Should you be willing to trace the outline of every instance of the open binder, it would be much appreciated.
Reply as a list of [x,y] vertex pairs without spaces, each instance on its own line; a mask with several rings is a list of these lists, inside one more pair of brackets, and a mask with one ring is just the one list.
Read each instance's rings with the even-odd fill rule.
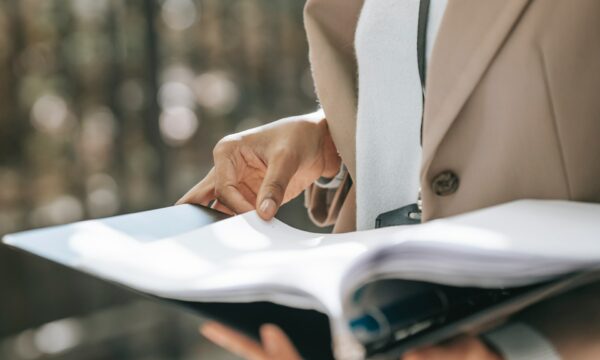
[[229,218],[205,208],[185,205],[7,235],[2,240],[8,245],[148,295],[189,307],[253,334],[261,322],[276,322],[287,330],[306,358],[327,358],[332,356],[328,348],[329,334],[334,342],[350,338],[361,344],[370,358],[394,357],[413,347],[437,342],[462,332],[477,332],[521,309],[543,299],[596,280],[600,257],[600,205],[561,201],[521,200],[419,225],[393,227],[345,234],[317,234],[294,229],[276,220],[264,222],[253,212]]

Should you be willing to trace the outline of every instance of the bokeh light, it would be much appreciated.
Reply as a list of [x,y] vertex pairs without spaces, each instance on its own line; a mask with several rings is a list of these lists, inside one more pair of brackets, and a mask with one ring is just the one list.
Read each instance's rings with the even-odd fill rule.
[[34,209],[32,213],[32,223],[37,226],[45,226],[54,225],[77,221],[83,219],[83,207],[79,199],[72,195],[67,194],[63,194]]
[[66,127],[69,115],[69,111],[66,103],[63,98],[52,94],[45,94],[38,98],[33,105],[31,112],[31,122],[34,127],[40,131],[48,133],[58,133]]
[[47,354],[54,354],[64,351],[77,345],[81,341],[82,333],[81,325],[74,319],[63,319],[45,324],[36,331],[33,337],[33,342],[36,348],[41,352]]
[[71,0],[70,4],[76,16],[84,21],[98,21],[106,18],[106,14],[109,9],[109,0]]
[[166,108],[160,116],[160,129],[164,140],[167,144],[175,146],[184,144],[186,142],[194,135],[199,125],[198,119],[195,113],[188,108],[181,106]]
[[91,217],[104,217],[116,214],[118,211],[120,206],[120,202],[118,194],[118,187],[116,182],[109,174],[103,173],[98,173],[89,177],[86,183],[86,189],[87,193],[86,204]]
[[167,26],[173,30],[179,31],[184,30],[193,25],[197,17],[197,9],[195,4],[190,0],[167,0],[162,4],[161,16]]
[[232,111],[237,104],[239,97],[239,90],[235,84],[225,73],[218,71],[203,73],[195,78],[193,84],[197,99],[199,104],[214,114],[223,115]]
[[159,92],[159,102],[162,108],[165,109],[176,107],[185,107],[191,109],[195,107],[195,98],[193,93],[189,86],[182,82],[170,81],[161,85]]

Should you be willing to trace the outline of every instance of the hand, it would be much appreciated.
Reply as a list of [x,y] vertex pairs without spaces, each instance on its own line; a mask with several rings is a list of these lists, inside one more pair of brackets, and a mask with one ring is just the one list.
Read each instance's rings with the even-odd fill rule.
[[301,360],[300,356],[289,339],[279,327],[270,324],[264,325],[260,328],[261,340],[261,344],[232,329],[215,322],[209,322],[201,327],[200,332],[210,340],[218,345],[243,358],[250,360]]
[[427,347],[414,351],[409,352],[402,357],[402,360],[502,360],[502,357],[491,349],[476,337],[460,337],[445,344]]
[[338,172],[341,162],[328,130],[322,111],[312,114],[279,120],[267,125],[225,137],[214,147],[214,166],[206,176],[176,203],[194,203],[206,206],[214,199],[213,208],[231,214],[237,214],[257,209],[260,216],[266,220],[271,219],[282,204],[296,197],[313,182],[321,176],[332,177]]

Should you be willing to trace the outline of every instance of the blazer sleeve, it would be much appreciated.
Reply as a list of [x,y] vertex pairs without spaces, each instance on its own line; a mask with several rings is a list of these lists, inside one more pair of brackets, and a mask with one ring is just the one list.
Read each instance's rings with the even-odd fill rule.
[[323,188],[313,184],[305,192],[305,203],[309,216],[314,223],[320,226],[328,226],[335,225],[334,232],[346,232],[355,230],[355,195],[351,180],[355,173],[355,124],[357,100],[357,73],[354,49],[354,35],[363,0],[307,0],[304,10],[304,22],[309,48],[309,57],[314,84],[318,99],[327,119],[328,127],[337,149],[348,172],[339,187],[332,189]]
[[362,0],[308,0],[304,9],[304,23],[308,42],[311,70],[317,96],[327,119],[328,128],[338,151],[351,177],[355,179],[355,144],[357,93],[357,68],[354,50],[354,35],[360,11],[362,7]]

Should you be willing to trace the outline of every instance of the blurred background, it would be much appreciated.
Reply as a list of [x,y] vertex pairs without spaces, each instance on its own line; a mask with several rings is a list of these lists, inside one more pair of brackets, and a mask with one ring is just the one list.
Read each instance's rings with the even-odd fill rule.
[[[0,236],[9,232],[171,205],[209,170],[212,162],[211,148],[223,135],[249,128],[286,116],[315,110],[317,106],[311,81],[302,18],[303,0],[0,0]],[[197,336],[198,317],[175,308],[144,299],[132,293],[0,246],[0,359],[227,359],[232,358]],[[311,230],[301,198],[283,208],[279,218],[294,226]]]

